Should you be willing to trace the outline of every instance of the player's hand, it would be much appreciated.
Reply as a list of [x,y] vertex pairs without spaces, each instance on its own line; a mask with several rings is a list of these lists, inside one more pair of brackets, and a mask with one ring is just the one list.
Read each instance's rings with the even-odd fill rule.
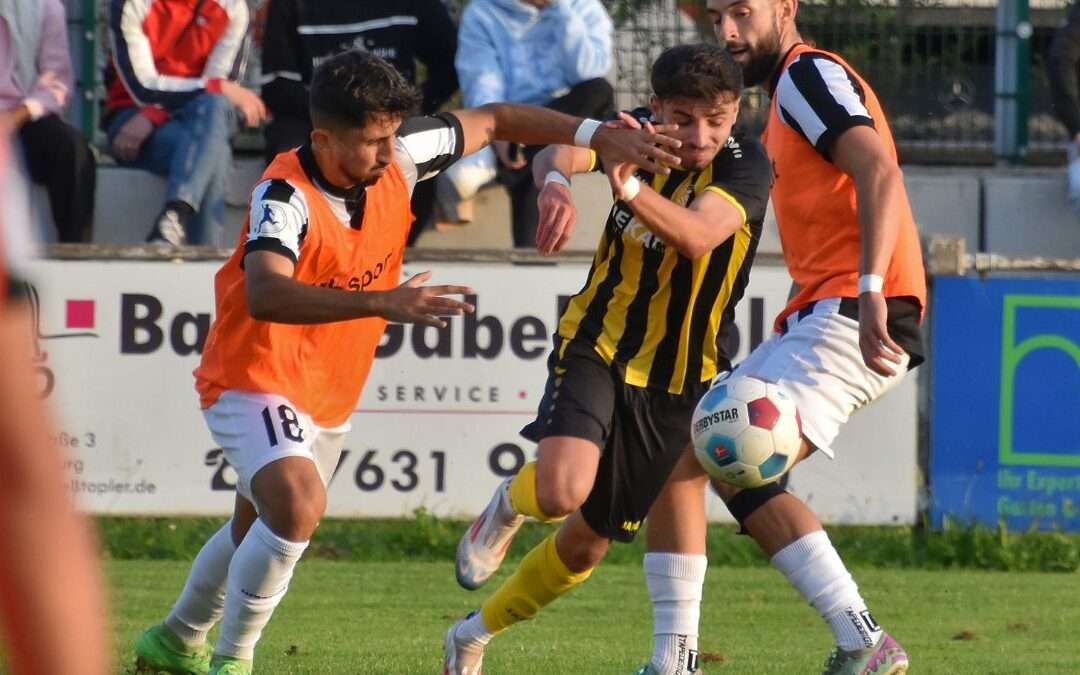
[[892,340],[887,331],[887,307],[885,298],[881,293],[865,292],[859,296],[859,344],[864,363],[874,372],[887,377],[897,375],[905,353],[903,349]]
[[536,237],[537,251],[544,255],[549,255],[560,251],[569,240],[575,228],[577,216],[577,212],[570,189],[557,182],[549,182],[544,185],[537,198],[538,222]]
[[[641,129],[642,125],[639,120],[623,110],[617,113],[617,119],[606,121],[603,125],[615,129]],[[669,125],[662,128],[673,131],[677,129],[677,125]]]
[[134,161],[138,156],[142,146],[153,132],[155,127],[152,121],[142,113],[135,113],[122,126],[114,138],[112,145],[113,155],[119,160],[129,162]]
[[628,179],[634,175],[638,167],[633,164],[624,162],[617,162],[604,158],[603,164],[613,195],[616,200],[622,200],[627,197],[623,192],[623,187]]
[[404,323],[414,323],[442,328],[447,324],[439,316],[451,316],[474,312],[474,306],[466,302],[446,297],[448,295],[466,295],[474,292],[471,288],[463,286],[447,285],[422,286],[431,276],[431,272],[423,272],[410,278],[395,289],[382,292],[377,314],[390,321]]
[[245,124],[250,127],[256,127],[269,117],[265,104],[259,96],[252,91],[234,82],[226,80],[221,83],[221,95],[225,96],[238,110]]
[[496,155],[500,163],[510,169],[515,170],[523,168],[528,164],[523,153],[519,152],[512,157],[511,152],[512,142],[503,140],[494,140],[493,145]]
[[624,113],[620,113],[619,119],[600,126],[592,137],[591,147],[610,161],[626,162],[656,174],[669,174],[671,166],[679,166],[682,161],[668,150],[681,147],[681,141],[666,134],[677,130],[678,125],[653,125],[648,123],[642,125]]

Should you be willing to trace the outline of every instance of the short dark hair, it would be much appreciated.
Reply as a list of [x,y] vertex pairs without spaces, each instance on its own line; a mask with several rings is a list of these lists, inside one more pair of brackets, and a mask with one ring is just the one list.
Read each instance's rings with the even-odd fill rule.
[[742,70],[725,48],[718,45],[699,43],[674,46],[664,51],[653,64],[651,72],[651,86],[656,96],[661,99],[684,98],[694,100],[711,100],[729,93],[734,99],[740,96],[743,87]]
[[358,50],[351,50],[334,55],[319,65],[314,73],[310,93],[310,112],[315,125],[340,129],[361,128],[366,126],[372,116],[404,117],[415,113],[420,103],[420,94],[391,64],[372,54]]

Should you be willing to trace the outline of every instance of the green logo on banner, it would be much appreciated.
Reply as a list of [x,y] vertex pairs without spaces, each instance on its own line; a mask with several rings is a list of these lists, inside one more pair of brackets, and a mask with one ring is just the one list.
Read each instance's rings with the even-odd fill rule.
[[1080,345],[1068,338],[1058,334],[1033,335],[1016,344],[1016,313],[1023,308],[1055,308],[1065,310],[1080,310],[1080,296],[1004,295],[1003,305],[1002,357],[999,420],[999,462],[1003,465],[1025,465],[1055,467],[1080,467],[1080,455],[1053,453],[1047,448],[1042,451],[1020,452],[1015,449],[1013,443],[1014,436],[1013,419],[1015,398],[1014,393],[1015,373],[1021,361],[1032,352],[1041,349],[1058,349],[1069,355],[1080,370]]

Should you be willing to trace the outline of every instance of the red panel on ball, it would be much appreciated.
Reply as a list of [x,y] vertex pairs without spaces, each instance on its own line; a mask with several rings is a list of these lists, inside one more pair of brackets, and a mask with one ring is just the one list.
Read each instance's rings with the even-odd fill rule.
[[780,418],[780,411],[770,399],[766,398],[759,398],[747,404],[750,425],[768,430],[772,430]]

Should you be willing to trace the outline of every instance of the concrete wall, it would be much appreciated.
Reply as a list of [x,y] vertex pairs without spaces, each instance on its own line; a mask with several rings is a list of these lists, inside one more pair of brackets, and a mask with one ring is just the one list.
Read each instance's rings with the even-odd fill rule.
[[984,177],[984,216],[986,220],[986,248],[988,252],[1030,256],[1043,256],[1073,258],[1080,257],[1080,219],[1072,209],[1067,197],[1067,182],[1064,170],[1055,174],[1032,174],[1006,177],[993,175]]
[[[922,234],[947,233],[965,237],[968,252],[979,251],[981,242],[987,251],[1008,255],[1040,255],[1058,257],[1080,257],[1080,219],[1071,209],[1066,196],[1065,169],[1021,170],[921,167],[905,167],[905,183]],[[102,165],[99,172],[94,241],[101,243],[141,243],[160,207],[164,193],[164,180],[141,172]],[[476,197],[476,219],[469,225],[424,233],[418,245],[425,248],[468,249],[503,249],[511,247],[508,200],[502,187],[490,186]],[[570,250],[593,250],[599,237],[610,203],[610,191],[603,175],[583,175],[574,178],[573,190],[579,210],[578,224],[568,246]],[[228,185],[228,224],[224,230],[213,234],[211,243],[232,246],[245,216],[247,194],[263,167],[258,159],[238,159]],[[45,240],[52,240],[47,201],[39,193],[31,200]],[[780,246],[770,208],[761,248],[762,252],[779,252]],[[980,222],[986,231],[980,237]]]

